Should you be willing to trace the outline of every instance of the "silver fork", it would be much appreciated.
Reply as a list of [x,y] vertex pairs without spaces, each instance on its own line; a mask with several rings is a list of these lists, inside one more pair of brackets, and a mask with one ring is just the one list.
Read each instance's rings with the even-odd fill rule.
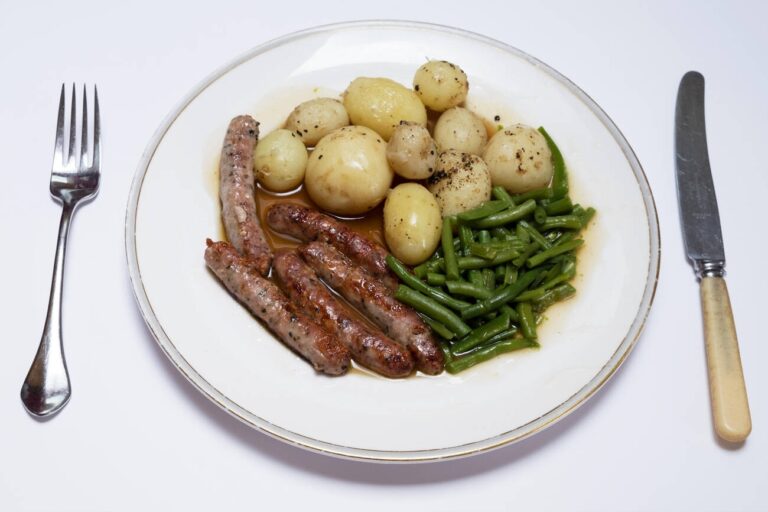
[[[93,198],[98,191],[100,174],[100,126],[98,96],[94,85],[94,111],[93,130],[89,133],[86,90],[83,86],[83,100],[82,123],[79,165],[76,161],[76,97],[74,84],[72,92],[69,139],[69,144],[65,149],[65,87],[63,83],[61,90],[50,189],[51,195],[62,203],[63,207],[59,229],[47,315],[41,340],[35,357],[21,389],[21,399],[28,412],[39,417],[48,416],[60,410],[69,400],[71,393],[70,381],[64,356],[61,329],[61,311],[63,276],[67,237],[71,220],[78,205],[83,201]],[[88,139],[93,138],[92,150],[89,156]]]

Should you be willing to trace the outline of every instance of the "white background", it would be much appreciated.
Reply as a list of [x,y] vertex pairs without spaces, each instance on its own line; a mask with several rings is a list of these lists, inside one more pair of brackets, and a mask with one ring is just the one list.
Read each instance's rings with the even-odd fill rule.
[[[385,4],[314,2],[208,2],[202,7],[189,2],[13,2],[0,0],[0,149],[3,159],[0,195],[0,316],[5,327],[0,346],[0,510],[199,510],[256,509],[477,510],[765,510],[768,506],[768,389],[765,296],[766,224],[762,210],[768,191],[765,154],[768,131],[766,3],[649,2],[633,5],[616,2],[441,2],[391,1]],[[369,18],[415,19],[451,25],[488,35],[531,53],[575,81],[607,111],[634,147],[655,193],[662,231],[662,269],[656,299],[646,330],[631,357],[602,391],[572,415],[534,438],[470,459],[418,466],[385,466],[331,459],[274,441],[231,418],[195,391],[166,359],[145,328],[131,294],[124,257],[123,220],[130,180],[144,147],[163,117],[200,79],[236,55],[273,37],[318,24]],[[674,185],[673,114],[678,79],[691,68],[707,77],[707,115],[710,152],[728,257],[728,277],[751,402],[754,431],[743,447],[718,444],[711,427],[697,284],[683,254]],[[62,81],[99,83],[105,148],[101,195],[77,214],[70,239],[64,320],[67,357],[75,391],[69,405],[51,421],[37,422],[22,409],[17,393],[36,348],[44,319],[59,210],[47,193],[58,91]]]

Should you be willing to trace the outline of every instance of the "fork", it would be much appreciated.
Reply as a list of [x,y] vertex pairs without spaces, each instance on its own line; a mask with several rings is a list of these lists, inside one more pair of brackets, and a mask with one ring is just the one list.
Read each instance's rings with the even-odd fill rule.
[[[65,149],[65,85],[62,84],[59,106],[50,187],[50,194],[62,203],[62,212],[59,229],[47,315],[41,340],[37,352],[21,389],[21,399],[28,412],[39,417],[45,417],[55,413],[65,406],[71,395],[70,381],[63,350],[63,342],[61,328],[61,309],[64,265],[68,231],[73,216],[78,204],[94,197],[98,192],[100,173],[100,122],[97,90],[94,85],[94,109],[93,130],[89,133],[86,89],[83,85],[83,106],[79,165],[76,161],[76,96],[74,83],[72,91],[69,138],[69,144]],[[88,153],[88,139],[93,138],[92,151]]]

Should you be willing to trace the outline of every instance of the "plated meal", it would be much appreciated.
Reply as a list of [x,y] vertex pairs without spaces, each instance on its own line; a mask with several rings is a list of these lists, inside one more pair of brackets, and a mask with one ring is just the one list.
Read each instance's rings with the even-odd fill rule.
[[[591,222],[596,210],[571,202],[565,159],[547,130],[518,123],[505,125],[499,115],[486,120],[465,106],[470,86],[466,73],[453,62],[430,60],[416,70],[411,89],[388,78],[357,77],[338,98],[320,97],[303,102],[287,113],[284,125],[259,139],[259,121],[247,114],[231,119],[223,144],[219,168],[219,194],[226,241],[207,241],[204,258],[209,269],[246,308],[280,340],[325,375],[343,375],[353,362],[384,377],[403,378],[418,372],[428,375],[460,372],[506,352],[540,347],[537,325],[544,321],[546,308],[577,293],[570,282],[576,275],[577,251],[583,243],[580,233]],[[276,236],[295,240],[275,249],[268,239]],[[268,198],[269,208],[258,208]]]

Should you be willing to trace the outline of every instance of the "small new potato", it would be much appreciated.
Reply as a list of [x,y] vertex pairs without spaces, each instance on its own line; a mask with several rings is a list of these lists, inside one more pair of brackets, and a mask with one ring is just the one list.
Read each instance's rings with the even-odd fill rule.
[[390,250],[395,256],[406,264],[415,265],[424,261],[432,255],[436,249],[441,237],[442,218],[440,208],[433,195],[422,185],[415,183],[403,183],[391,190],[388,195],[383,209],[384,229],[385,240]]
[[375,78],[359,77],[350,83],[343,96],[343,104],[349,114],[352,124],[366,126],[377,132],[385,140],[389,140],[395,128],[403,121],[407,121],[426,126],[427,118],[426,110],[419,98],[413,91],[394,81],[386,78]]
[[393,173],[386,160],[386,145],[375,131],[362,126],[349,126],[335,130],[321,139],[317,144],[308,161],[305,177],[305,185],[310,198],[321,208],[337,215],[356,215],[364,213],[376,207],[385,197],[393,179]]
[[486,164],[479,156],[450,150],[440,154],[438,159],[437,170],[428,180],[428,189],[435,197],[440,207],[443,217],[454,215],[473,208],[490,199],[492,187],[490,174]]
[[458,105],[465,101],[469,86],[467,76],[461,68],[449,62],[432,60],[426,63],[417,70],[413,81],[414,89],[427,107],[434,111],[441,112]]
[[295,132],[300,135],[305,145],[314,146],[324,136],[336,129],[349,125],[349,117],[343,104],[338,100],[331,98],[317,98],[301,103],[291,112],[285,124],[286,128]]
[[435,142],[425,127],[418,124],[403,121],[395,129],[387,145],[386,153],[389,164],[396,173],[404,178],[417,180],[427,178],[433,174],[436,167],[437,155],[438,151]]
[[482,120],[476,115],[467,109],[459,107],[454,107],[445,111],[439,118],[434,128],[434,139],[441,151],[452,149],[460,152],[481,155],[488,140],[486,128]]
[[266,189],[276,192],[285,192],[295,188],[303,181],[308,158],[307,151],[299,136],[295,133],[286,129],[279,129],[272,132],[259,141],[254,150],[253,165],[257,181]]
[[496,133],[489,141],[483,153],[483,158],[486,162],[490,171],[493,185],[502,186],[511,193],[521,193],[548,186],[553,174],[553,166],[551,160],[551,154],[545,138],[534,128],[522,124],[518,124]]

